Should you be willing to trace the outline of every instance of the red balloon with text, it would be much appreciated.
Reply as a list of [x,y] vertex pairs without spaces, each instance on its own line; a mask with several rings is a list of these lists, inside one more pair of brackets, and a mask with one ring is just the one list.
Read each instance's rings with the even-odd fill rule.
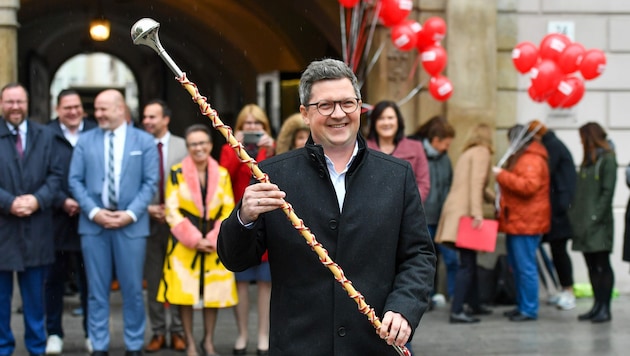
[[566,79],[566,82],[570,85],[573,90],[567,97],[565,101],[562,105],[563,108],[569,108],[577,104],[581,100],[585,93],[585,87],[584,83],[582,79],[577,77],[571,77]]
[[545,97],[554,91],[562,78],[562,72],[556,63],[548,59],[544,59],[531,69],[530,73],[532,86],[534,87],[536,92]]
[[539,54],[542,59],[550,59],[556,61],[560,55],[571,42],[571,40],[565,35],[558,33],[552,33],[545,36],[541,42],[539,49]]
[[512,52],[512,60],[515,67],[521,74],[528,72],[538,61],[538,49],[532,42],[525,41],[516,45]]
[[440,75],[434,77],[431,77],[429,83],[429,92],[436,100],[440,101],[444,101],[448,99],[452,95],[453,91],[453,87],[450,81],[447,77]]
[[585,51],[584,47],[580,43],[575,42],[568,45],[560,55],[558,58],[557,62],[559,66],[563,73],[568,74],[572,73],[578,70],[583,58]]
[[445,67],[447,62],[447,56],[446,52],[443,47],[439,46],[431,46],[421,53],[421,58],[423,67],[427,73],[428,73],[432,76],[436,76],[440,74]]
[[579,67],[580,72],[584,78],[588,80],[593,79],[597,77],[602,74],[605,69],[606,65],[606,57],[603,51],[596,49],[592,49],[585,52]]
[[417,33],[421,30],[422,26],[417,22],[413,20],[406,20],[398,25],[392,27],[391,34],[391,38],[394,45],[399,49],[403,51],[408,51],[415,48],[417,40]]
[[390,27],[401,23],[410,13],[413,7],[413,0],[381,0],[381,9],[379,14],[379,18],[385,26]]

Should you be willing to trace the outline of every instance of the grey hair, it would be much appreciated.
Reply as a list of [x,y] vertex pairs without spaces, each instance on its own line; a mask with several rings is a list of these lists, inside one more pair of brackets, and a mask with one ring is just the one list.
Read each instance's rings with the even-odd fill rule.
[[301,104],[305,105],[310,101],[312,85],[317,82],[324,80],[329,80],[342,79],[346,78],[350,80],[353,86],[357,98],[361,99],[360,87],[359,87],[357,78],[353,71],[342,61],[330,58],[311,62],[301,76],[299,87],[299,95]]

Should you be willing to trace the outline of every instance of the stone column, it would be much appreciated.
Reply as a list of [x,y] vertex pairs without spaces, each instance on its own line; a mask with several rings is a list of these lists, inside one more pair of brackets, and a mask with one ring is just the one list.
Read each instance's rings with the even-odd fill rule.
[[454,87],[453,95],[446,103],[446,112],[448,119],[458,132],[450,150],[451,156],[455,162],[460,151],[469,128],[482,122],[495,126],[497,106],[497,9],[496,1],[480,0],[451,0],[447,1],[446,16],[447,30],[446,41],[448,53],[447,75]]
[[17,30],[19,25],[17,21],[17,12],[20,6],[20,0],[0,0],[0,48],[2,48],[4,53],[0,65],[0,86],[17,80]]

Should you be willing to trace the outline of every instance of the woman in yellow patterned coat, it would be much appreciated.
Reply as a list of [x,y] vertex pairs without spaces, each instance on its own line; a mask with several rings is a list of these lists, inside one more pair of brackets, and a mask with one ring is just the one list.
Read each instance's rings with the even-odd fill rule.
[[209,156],[212,146],[211,137],[207,127],[203,125],[193,125],[187,129],[185,136],[188,154],[181,163],[173,166],[167,180],[165,206],[166,219],[171,229],[172,237],[169,242],[164,268],[164,274],[157,297],[158,301],[179,306],[187,345],[187,356],[197,356],[197,350],[192,330],[193,312],[193,305],[199,304],[203,306],[204,328],[204,338],[200,345],[202,355],[215,355],[213,336],[217,315],[217,308],[231,307],[237,304],[238,300],[234,275],[223,266],[218,257],[216,250],[216,243],[221,221],[228,217],[234,207],[234,201],[229,173]]

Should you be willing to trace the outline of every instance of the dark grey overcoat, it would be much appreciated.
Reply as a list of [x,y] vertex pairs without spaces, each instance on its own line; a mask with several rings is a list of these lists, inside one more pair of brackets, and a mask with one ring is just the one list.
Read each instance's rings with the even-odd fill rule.
[[[342,267],[346,276],[380,318],[387,310],[401,313],[415,329],[428,305],[435,269],[435,254],[433,244],[427,230],[418,189],[409,163],[366,148],[365,142],[359,135],[359,151],[346,176],[346,193],[342,213],[327,169],[322,148],[310,140],[305,147],[262,161],[260,166],[287,195],[286,199],[327,250],[331,258]],[[240,203],[229,218],[223,222],[218,241],[218,253],[225,266],[234,271],[241,271],[258,263],[268,248],[272,279],[270,342],[270,355],[279,355],[354,355],[371,356],[396,355],[395,350],[378,337],[365,316],[357,311],[357,306],[294,228],[281,210],[266,213],[259,218],[252,229],[243,228],[236,216]]]

